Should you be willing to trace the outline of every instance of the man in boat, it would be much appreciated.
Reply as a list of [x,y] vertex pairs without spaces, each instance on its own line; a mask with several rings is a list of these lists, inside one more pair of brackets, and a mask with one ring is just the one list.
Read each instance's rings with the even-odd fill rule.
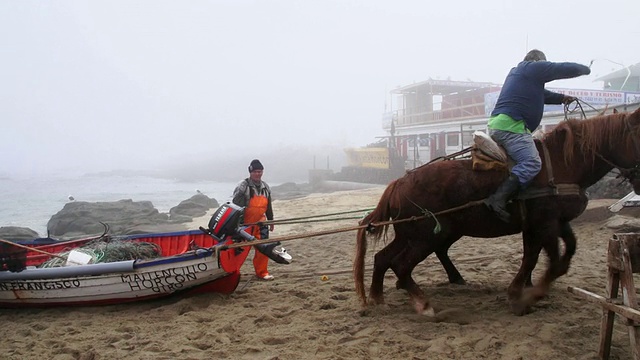
[[510,222],[510,215],[506,210],[506,202],[520,189],[524,189],[541,170],[541,160],[535,146],[532,134],[538,127],[542,118],[544,104],[567,104],[577,99],[573,97],[549,91],[544,88],[545,83],[555,80],[572,78],[590,74],[590,68],[581,64],[568,62],[556,63],[547,61],[545,55],[542,51],[534,49],[528,52],[523,60],[516,67],[512,68],[506,78],[494,109],[488,123],[489,135],[500,145],[504,148],[508,155],[515,163],[507,179],[500,185],[495,193],[488,198],[484,202],[503,222]]
[[[234,190],[232,202],[241,207],[245,207],[243,223],[247,224],[261,222],[268,220],[273,220],[274,216],[272,207],[271,192],[268,184],[262,180],[264,168],[259,160],[253,159],[248,167],[249,173],[249,177],[241,181]],[[272,246],[254,246],[254,253],[253,263],[256,275],[260,279],[269,281],[275,279],[268,271],[268,262],[270,257],[275,260],[280,259],[279,263],[287,263],[291,258],[283,247],[274,245]],[[253,225],[244,230],[258,239],[268,239],[270,231],[274,231],[274,224],[267,225]],[[269,252],[265,255],[263,252]]]

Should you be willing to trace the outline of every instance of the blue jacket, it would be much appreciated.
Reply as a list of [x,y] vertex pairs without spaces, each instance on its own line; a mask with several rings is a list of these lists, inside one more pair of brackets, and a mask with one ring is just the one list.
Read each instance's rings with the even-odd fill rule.
[[546,61],[523,61],[510,71],[506,78],[491,117],[500,114],[508,115],[515,120],[524,120],[527,128],[533,132],[540,124],[543,112],[544,104],[561,104],[565,95],[545,90],[545,83],[555,80],[571,78],[590,74],[590,68],[584,65],[569,62],[557,63]]

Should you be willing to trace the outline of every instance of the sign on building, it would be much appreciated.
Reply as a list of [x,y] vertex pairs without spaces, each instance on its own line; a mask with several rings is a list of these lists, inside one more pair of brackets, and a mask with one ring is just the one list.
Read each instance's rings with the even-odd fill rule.
[[[578,89],[558,89],[550,88],[547,90],[575,97],[592,106],[601,106],[610,105],[612,106],[628,104],[640,102],[640,93],[633,92]],[[500,91],[485,94],[485,112],[486,116],[489,116],[495,107]],[[562,111],[563,109],[562,105],[545,105],[544,112],[554,111]]]

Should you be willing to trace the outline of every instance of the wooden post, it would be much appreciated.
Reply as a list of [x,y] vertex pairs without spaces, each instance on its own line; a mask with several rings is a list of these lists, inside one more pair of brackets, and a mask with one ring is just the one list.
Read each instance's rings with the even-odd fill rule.
[[[596,302],[602,306],[603,312],[601,323],[599,349],[599,358],[604,360],[609,359],[615,315],[619,315],[623,318],[628,329],[632,355],[631,359],[640,360],[640,314],[633,277],[633,273],[640,273],[640,233],[629,233],[625,234],[615,234],[609,241],[607,260],[607,274],[606,298],[579,288],[569,287],[570,292],[585,299]],[[620,289],[622,294],[622,304],[617,300]]]
[[[637,259],[637,253],[631,254],[630,250],[637,250],[637,243],[640,237],[636,234],[620,234],[618,236],[621,242],[621,256],[625,270],[620,273],[620,284],[622,292],[623,304],[637,309],[638,305],[633,276],[634,271],[640,264],[633,264],[632,259]],[[637,322],[627,318],[625,319],[629,334],[632,354],[632,359],[636,360],[640,359],[640,333]]]
[[[600,332],[599,355],[599,359],[609,359],[613,328],[615,317],[615,312],[603,307]],[[607,299],[614,299],[618,297],[619,279],[620,279],[619,272],[614,271],[609,266],[606,289]]]

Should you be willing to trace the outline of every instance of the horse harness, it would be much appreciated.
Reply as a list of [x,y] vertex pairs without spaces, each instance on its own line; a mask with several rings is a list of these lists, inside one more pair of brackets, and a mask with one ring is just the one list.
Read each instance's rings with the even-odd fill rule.
[[552,196],[563,195],[582,195],[585,193],[585,189],[581,188],[578,184],[556,184],[553,173],[553,168],[550,157],[549,151],[544,141],[541,141],[543,151],[544,161],[548,176],[547,187],[530,187],[519,193],[515,198],[519,200],[523,200],[554,195]]

